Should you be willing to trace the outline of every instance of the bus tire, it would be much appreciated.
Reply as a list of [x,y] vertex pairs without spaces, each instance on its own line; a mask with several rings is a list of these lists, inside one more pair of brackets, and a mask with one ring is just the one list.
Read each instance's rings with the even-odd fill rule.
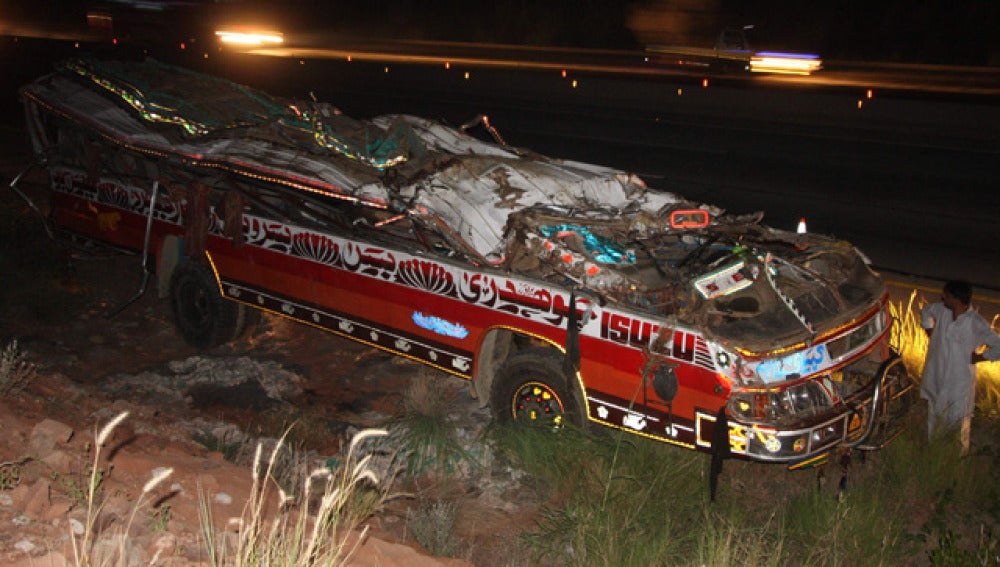
[[500,423],[533,423],[557,428],[568,423],[580,427],[584,426],[583,404],[577,389],[570,386],[571,382],[563,370],[563,357],[552,351],[526,351],[512,356],[503,365],[497,373],[490,399],[494,418]]
[[192,261],[187,261],[178,265],[172,274],[169,295],[175,323],[181,335],[188,344],[200,350],[207,350],[235,339],[243,329],[247,316],[245,306],[226,299],[220,294],[218,284],[209,268]]

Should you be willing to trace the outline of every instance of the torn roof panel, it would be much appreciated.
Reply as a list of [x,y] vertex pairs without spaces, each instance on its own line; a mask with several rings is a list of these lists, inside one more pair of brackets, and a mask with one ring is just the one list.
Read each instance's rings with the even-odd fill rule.
[[[483,257],[500,252],[508,215],[524,208],[541,205],[565,207],[569,209],[602,207],[643,209],[654,213],[663,206],[680,201],[674,194],[648,192],[640,180],[617,169],[571,161],[553,160],[540,155],[523,156],[510,149],[484,142],[463,132],[423,118],[403,115],[386,115],[367,121],[351,121],[386,135],[401,128],[408,130],[432,157],[451,156],[452,162],[411,184],[404,181],[390,188],[378,170],[334,151],[322,151],[305,137],[296,144],[259,130],[289,129],[275,121],[285,116],[274,111],[255,126],[221,128],[210,135],[178,137],[161,128],[151,128],[148,115],[126,105],[109,103],[109,95],[70,73],[53,75],[27,86],[25,92],[115,139],[185,159],[224,164],[240,169],[267,172],[331,191],[340,192],[381,204],[404,200],[412,209],[437,215]],[[223,97],[228,109],[244,96],[246,105],[260,105],[249,89],[241,87]],[[227,83],[211,78],[204,88],[221,89]],[[288,105],[288,116],[299,116],[301,109]],[[170,72],[171,67],[158,65],[160,73]],[[125,76],[127,72],[115,66],[115,74]],[[181,94],[172,86],[172,100]],[[206,112],[198,113],[200,120],[205,121]],[[188,87],[194,78],[185,75]],[[129,67],[144,68],[141,63]]]

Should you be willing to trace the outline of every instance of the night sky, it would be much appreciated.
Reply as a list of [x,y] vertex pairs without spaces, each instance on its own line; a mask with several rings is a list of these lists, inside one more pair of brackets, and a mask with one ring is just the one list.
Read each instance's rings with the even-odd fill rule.
[[[821,2],[806,0],[603,0],[497,0],[473,3],[466,0],[385,0],[341,2],[334,0],[294,0],[206,2],[145,2],[168,6],[161,18],[184,22],[192,12],[219,14],[254,13],[258,19],[277,23],[284,28],[330,33],[414,39],[487,42],[597,48],[630,49],[653,43],[710,47],[725,26],[755,25],[749,37],[754,49],[812,51],[828,59],[980,65],[1000,65],[1000,0],[841,0]],[[0,0],[0,28],[4,20],[25,19],[47,22],[81,22],[89,6],[104,5],[124,14],[128,3],[67,0]],[[137,17],[154,18],[153,12],[141,12]]]

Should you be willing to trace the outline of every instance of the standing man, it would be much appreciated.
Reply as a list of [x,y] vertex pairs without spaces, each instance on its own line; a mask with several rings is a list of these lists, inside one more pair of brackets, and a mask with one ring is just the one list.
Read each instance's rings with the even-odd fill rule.
[[[922,377],[921,397],[929,401],[928,432],[932,438],[938,431],[959,429],[963,457],[969,451],[971,419],[974,407],[975,385],[975,364],[984,360],[1000,360],[1000,338],[978,312],[970,308],[972,288],[967,282],[949,281],[944,285],[941,301],[927,305],[921,312],[922,326],[931,337]],[[984,343],[989,348],[982,354],[976,354],[976,350]]]

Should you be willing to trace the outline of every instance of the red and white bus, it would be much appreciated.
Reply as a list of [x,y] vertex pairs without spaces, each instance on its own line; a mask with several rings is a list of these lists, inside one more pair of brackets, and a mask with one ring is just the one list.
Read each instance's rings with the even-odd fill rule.
[[648,187],[634,175],[607,167],[554,159],[506,145],[484,117],[474,122],[496,136],[493,144],[433,121],[402,115],[356,121],[323,103],[284,101],[227,81],[150,61],[139,63],[74,60],[21,89],[32,144],[51,175],[51,224],[62,235],[139,252],[172,304],[178,328],[189,343],[207,349],[238,337],[253,309],[271,312],[423,363],[471,382],[473,390],[498,419],[603,425],[690,449],[799,467],[822,462],[831,452],[844,447],[873,448],[888,440],[913,384],[889,346],[890,317],[885,286],[854,246],[825,236],[784,232],[760,224],[760,215],[735,215]]

